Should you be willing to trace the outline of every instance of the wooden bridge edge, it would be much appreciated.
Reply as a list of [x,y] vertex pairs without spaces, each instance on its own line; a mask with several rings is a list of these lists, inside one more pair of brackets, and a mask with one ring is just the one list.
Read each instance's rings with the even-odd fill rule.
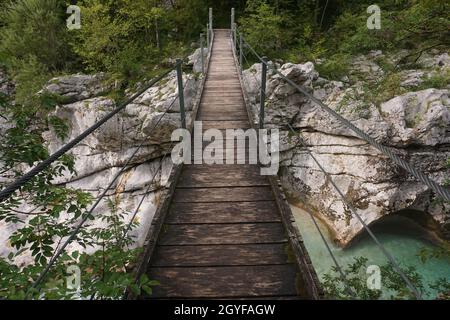
[[[139,283],[139,280],[146,270],[146,268],[151,259],[159,237],[161,229],[163,225],[172,199],[175,191],[176,186],[182,171],[183,164],[173,165],[166,187],[162,192],[162,200],[155,213],[145,238],[143,246],[144,250],[139,256],[137,260],[137,264],[133,271],[135,283]],[[207,77],[214,40],[214,32],[212,32],[211,40],[211,45],[208,49],[208,55],[206,60],[205,73],[200,86],[193,103],[192,120],[188,128],[192,134],[195,119],[197,116]],[[124,296],[124,299],[131,300],[139,299],[140,297],[136,295],[129,289],[127,289]]]
[[[300,275],[302,279],[307,285],[307,290],[306,295],[317,300],[324,299],[324,293],[322,288],[320,282],[309,255],[300,232],[295,223],[295,220],[290,207],[288,203],[278,176],[271,176],[269,179],[272,191],[274,195],[282,220],[282,222],[286,230],[290,244],[295,256],[298,267],[302,271]],[[241,90],[244,98],[244,102],[251,126],[255,129],[259,129],[250,107],[250,100],[244,89],[244,83],[241,72],[238,72],[238,76],[241,86]],[[235,64],[239,71],[238,59],[234,50],[233,51],[233,55]]]

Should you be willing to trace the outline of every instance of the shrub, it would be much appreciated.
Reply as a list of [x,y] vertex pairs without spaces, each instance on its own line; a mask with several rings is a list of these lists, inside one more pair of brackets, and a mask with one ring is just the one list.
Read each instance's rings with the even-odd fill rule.
[[127,35],[127,23],[116,20],[109,14],[110,8],[98,1],[94,1],[81,7],[83,20],[82,21],[82,29],[73,31],[72,49],[82,58],[83,62],[88,70],[93,72],[106,70],[114,64],[115,58],[120,51],[122,38]]
[[338,53],[325,60],[322,64],[317,64],[316,67],[320,75],[323,77],[331,79],[339,79],[344,76],[348,74],[350,57],[346,54],[342,54]]
[[70,53],[69,49],[66,45],[67,35],[65,24],[65,11],[63,5],[65,1],[51,0],[20,0],[6,5],[5,11],[1,13],[0,21],[5,24],[0,35],[0,54],[6,61],[10,65],[22,59],[29,59],[30,56],[35,58],[36,62],[40,64],[49,70],[58,70],[62,69],[70,57]]
[[420,90],[428,89],[429,88],[442,89],[447,88],[450,84],[450,70],[448,69],[447,69],[441,73],[437,73],[428,78],[425,78],[421,85],[419,87]]
[[245,35],[248,43],[258,52],[266,55],[272,58],[277,56],[279,51],[282,47],[286,34],[286,30],[283,30],[282,25],[284,21],[283,17],[274,13],[274,8],[263,2],[257,5],[252,1],[249,3],[247,8],[248,16],[245,17],[239,20]]
[[37,93],[50,77],[45,65],[39,62],[36,56],[31,55],[21,60],[14,60],[15,67],[13,73],[14,78],[16,82],[16,93],[15,98],[17,103],[29,106],[37,103],[35,93]]

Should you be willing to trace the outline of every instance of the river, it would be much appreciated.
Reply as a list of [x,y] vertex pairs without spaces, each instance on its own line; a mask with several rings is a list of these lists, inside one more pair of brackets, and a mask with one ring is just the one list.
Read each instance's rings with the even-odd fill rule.
[[[424,264],[417,255],[418,251],[423,248],[434,249],[438,247],[429,238],[427,234],[415,226],[411,220],[403,217],[393,217],[388,223],[384,223],[374,227],[373,231],[378,239],[397,260],[403,266],[413,266],[422,277],[430,293],[422,298],[433,299],[436,297],[436,292],[427,286],[443,277],[450,281],[450,257],[428,259]],[[334,264],[310,216],[306,211],[294,205],[291,205],[294,216],[303,238],[319,278],[323,278],[324,274],[331,273],[331,268]],[[367,234],[363,234],[357,241],[347,248],[343,249],[336,245],[332,240],[329,232],[326,226],[320,220],[316,219],[332,250],[338,262],[343,268],[354,261],[354,257],[364,256],[368,259],[367,265],[386,265],[387,259],[380,250],[371,237]],[[382,287],[383,297],[388,297],[387,290]]]

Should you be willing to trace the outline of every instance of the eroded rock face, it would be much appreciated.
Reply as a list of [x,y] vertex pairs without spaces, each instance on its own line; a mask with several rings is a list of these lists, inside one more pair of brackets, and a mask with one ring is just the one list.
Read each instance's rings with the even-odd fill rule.
[[102,93],[108,91],[108,86],[104,83],[105,75],[101,73],[97,74],[91,75],[80,74],[64,76],[51,79],[48,84],[44,86],[43,91],[62,96],[67,103],[79,101],[98,96]]
[[[125,164],[129,167],[111,187],[105,200],[100,203],[93,215],[111,211],[110,202],[114,203],[116,211],[125,213],[126,220],[131,219],[143,196],[146,197],[136,216],[141,225],[133,231],[137,241],[136,245],[142,245],[145,236],[161,197],[160,191],[166,184],[172,168],[170,153],[172,145],[171,136],[173,130],[182,126],[177,95],[176,73],[172,72],[155,86],[151,88],[71,150],[75,160],[76,177],[68,174],[55,182],[64,183],[68,187],[90,192],[95,197],[102,193]],[[43,133],[43,137],[51,154],[101,119],[117,106],[112,99],[101,95],[104,90],[103,75],[76,75],[54,78],[42,89],[61,96],[71,103],[58,105],[53,114],[66,121],[69,128],[68,136],[62,139],[52,130]],[[191,74],[183,74],[187,125],[191,120],[191,112],[200,81]],[[15,230],[17,226],[0,221],[0,243],[7,243],[7,239]],[[27,252],[17,259],[18,264],[26,264],[32,260]],[[0,256],[4,256],[14,250],[7,244],[0,247]],[[101,221],[94,220],[91,225],[97,227],[102,225]],[[71,249],[84,249],[72,244]],[[148,192],[147,187],[152,182]]]
[[[202,72],[201,49],[202,48],[197,48],[194,53],[190,56],[188,57],[189,63],[187,64],[192,66],[193,72],[199,73]],[[204,57],[203,61],[205,62],[207,58],[208,53],[208,49],[207,48],[203,48],[203,55]]]
[[[368,224],[384,216],[406,208],[413,208],[427,212],[442,225],[450,215],[450,207],[436,201],[427,187],[399,168],[390,159],[361,139],[352,131],[302,94],[296,91],[277,75],[269,72],[267,82],[265,127],[279,127],[282,131],[280,176],[286,190],[293,196],[309,204],[327,223],[334,232],[336,240],[345,246],[364,228],[351,212],[309,153],[314,155],[349,201]],[[329,81],[319,77],[312,63],[295,65],[288,63],[278,68],[281,72],[378,141],[391,147],[398,154],[441,184],[450,176],[446,161],[450,156],[449,142],[450,134],[450,112],[449,89],[427,89],[398,96],[377,106],[360,98],[364,90],[360,82],[351,86],[339,81]],[[259,80],[261,76],[261,69],[257,64],[243,72],[244,84],[251,100],[254,119],[258,119],[259,95]],[[362,72],[374,73],[378,69],[361,58]],[[288,123],[299,132],[306,147],[294,136],[288,134]]]
[[393,142],[400,143],[406,145],[416,144],[428,146],[436,146],[450,143],[450,108],[449,90],[428,89],[417,92],[411,92],[394,98],[386,102],[381,104],[381,111],[392,129],[394,131],[392,137]]
[[[68,185],[84,190],[98,190],[107,185],[114,175],[127,163],[134,167],[125,173],[121,181],[115,184],[112,193],[119,193],[123,203],[123,207],[131,207],[138,200],[134,197],[142,196],[144,189],[155,174],[162,157],[171,151],[171,135],[173,130],[181,127],[181,117],[175,106],[177,102],[176,74],[172,73],[157,86],[149,89],[121,112],[108,121],[76,147],[72,150],[76,160],[75,167],[79,175],[75,178],[67,179]],[[50,142],[49,148],[52,153],[65,142],[69,141],[98,121],[116,107],[115,103],[107,97],[98,97],[75,102],[71,104],[59,106],[55,113],[59,117],[69,122],[70,132],[69,136],[63,141],[57,138],[53,132],[45,132],[45,140]],[[186,109],[192,110],[192,101],[197,88],[197,81],[190,75],[184,75],[186,98]],[[164,181],[170,171],[170,153],[164,162],[163,175],[157,174],[155,178],[155,183],[164,186]],[[143,223],[142,228],[138,233],[141,237],[152,219],[152,213],[142,210]],[[150,199],[158,194],[152,192]],[[134,154],[132,161],[127,160]],[[190,118],[187,111],[189,125]]]

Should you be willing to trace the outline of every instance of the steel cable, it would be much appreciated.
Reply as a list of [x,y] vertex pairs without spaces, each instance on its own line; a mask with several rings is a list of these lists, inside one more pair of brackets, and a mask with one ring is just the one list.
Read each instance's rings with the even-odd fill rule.
[[4,201],[13,193],[20,188],[30,180],[41,172],[59,158],[70,150],[114,116],[150,88],[170,73],[174,69],[170,69],[154,79],[147,85],[125,101],[120,104],[117,108],[110,112],[97,122],[62,147],[45,160],[41,162],[21,177],[11,184],[0,191],[0,201]]
[[[320,229],[316,220],[312,213],[310,213],[307,209],[307,211],[315,226],[322,240],[323,241],[328,253],[330,256],[341,278],[348,293],[352,298],[356,299],[356,295],[349,285],[348,284],[347,276],[346,275],[344,271],[338,262],[329,245],[325,237]],[[257,90],[261,91],[262,89],[255,75],[251,72],[250,72],[254,78],[259,89]],[[246,61],[247,65],[248,64],[248,60],[244,53],[243,52],[243,56]]]
[[[356,210],[347,200],[345,196],[335,183],[330,175],[323,167],[312,153],[308,148],[301,137],[299,135],[299,140],[302,145],[305,149],[307,153],[311,156],[313,160],[324,174],[333,186],[346,206],[350,209],[352,213],[358,220],[363,226],[370,236],[375,242],[382,252],[388,259],[396,271],[401,277],[405,282],[412,292],[417,299],[421,299],[421,295],[416,288],[411,282],[409,278],[405,275],[403,271],[398,264],[395,259],[387,250],[376,237],[362,218],[356,211]],[[323,240],[327,247],[328,252],[330,253],[339,271],[340,267],[337,265],[337,262],[319,228],[317,228]],[[300,135],[298,132],[296,132],[290,123],[286,123],[293,134]],[[260,91],[262,89],[258,82],[257,77],[253,74]],[[312,214],[308,212],[313,220],[315,224],[317,224]],[[283,118],[281,112],[277,109],[276,109],[279,113],[280,117]],[[342,270],[340,270],[341,276],[343,275]],[[264,96],[266,96],[266,92],[264,92]]]
[[[149,192],[152,185],[157,174],[161,169],[162,172],[162,166],[165,159],[168,153],[165,153],[160,162],[158,167],[153,176],[144,193],[129,222],[122,238],[119,242],[119,246],[122,244],[128,232],[131,228],[132,223],[136,216],[142,205],[144,200]],[[172,107],[174,103],[177,99],[179,95],[177,95],[172,101],[168,109],[172,108]],[[172,143],[169,149],[173,149],[174,143]],[[184,86],[183,89],[184,90],[186,86]],[[182,116],[181,113],[180,116]]]
[[[49,271],[59,257],[70,243],[75,237],[92,214],[93,212],[101,201],[107,194],[112,187],[115,182],[123,173],[134,158],[138,152],[144,145],[147,140],[143,140],[134,151],[123,166],[110,182],[101,195],[97,198],[95,203],[77,226],[72,232],[63,244],[52,257],[42,272],[39,276],[33,283],[31,287],[27,292],[26,297],[28,296],[30,290],[35,288],[41,283],[43,279]],[[158,120],[148,132],[152,132],[158,125],[162,119],[168,112],[172,108],[174,103],[178,97],[178,94],[174,99],[170,105],[159,118]]]
[[284,80],[296,89],[302,93],[328,113],[338,120],[347,127],[357,134],[358,137],[366,141],[392,160],[398,165],[407,171],[420,181],[426,185],[444,199],[450,202],[450,190],[440,185],[426,175],[425,174],[397,155],[388,147],[381,144],[357,127],[334,110],[329,107],[309,93],[307,90],[298,85],[290,79],[285,76],[272,64],[270,64],[262,59],[250,45],[244,40],[246,45],[257,57],[260,61],[273,70]]

